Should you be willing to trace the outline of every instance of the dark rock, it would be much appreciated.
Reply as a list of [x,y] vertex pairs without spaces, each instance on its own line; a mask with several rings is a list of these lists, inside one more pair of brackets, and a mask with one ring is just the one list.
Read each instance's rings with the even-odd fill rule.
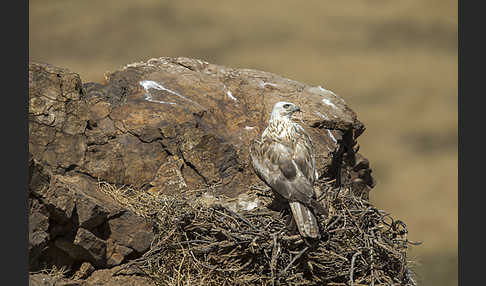
[[[52,175],[49,187],[33,193],[39,197],[39,207],[32,206],[30,220],[30,260],[34,262],[40,260],[51,261],[47,264],[57,265],[56,257],[63,257],[59,253],[67,254],[71,259],[64,259],[65,263],[90,262],[97,268],[104,267],[108,264],[117,265],[135,251],[140,254],[147,250],[153,238],[153,224],[131,212],[120,208],[112,199],[104,193],[99,191],[97,183],[87,176],[81,174],[76,176]],[[116,244],[107,257],[107,239]],[[49,240],[53,238],[52,249],[48,251],[44,250]],[[38,211],[42,205],[44,213]],[[31,200],[37,203],[37,198]],[[44,251],[43,257],[40,250]],[[48,224],[51,217],[51,225]]]
[[143,218],[136,216],[129,212],[125,212],[117,217],[109,220],[108,223],[111,233],[110,237],[116,244],[130,248],[140,253],[145,252],[149,247],[154,237],[153,228],[153,223],[150,222]]
[[82,228],[78,228],[78,232],[77,233],[74,241],[74,245],[78,246],[86,250],[93,259],[93,264],[103,266],[106,264],[106,242],[96,236],[90,232]]
[[73,213],[75,210],[75,198],[72,191],[65,184],[55,179],[51,180],[51,186],[44,191],[46,192],[38,193],[41,197],[44,203],[47,207],[49,211],[51,218],[60,224],[65,224],[72,219]]
[[122,263],[124,261],[134,253],[134,250],[132,249],[116,243],[111,239],[107,239],[107,249],[106,254],[107,260],[107,264],[109,267],[118,265]]
[[28,247],[30,268],[33,269],[39,268],[38,262],[38,258],[42,251],[48,244],[50,236],[49,233],[49,218],[45,209],[35,198],[31,198],[30,201],[29,229],[29,245]]
[[73,279],[77,280],[86,278],[96,269],[88,262],[83,262],[78,271],[73,275]]

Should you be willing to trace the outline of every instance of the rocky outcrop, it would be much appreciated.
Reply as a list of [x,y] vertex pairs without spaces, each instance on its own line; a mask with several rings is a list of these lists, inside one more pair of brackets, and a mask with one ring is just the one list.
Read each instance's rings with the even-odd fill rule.
[[[89,262],[97,268],[102,268],[120,264],[124,259],[144,253],[149,247],[153,237],[152,223],[127,210],[122,209],[114,203],[113,199],[98,191],[98,185],[93,179],[81,174],[77,176],[49,175],[46,179],[50,184],[36,185],[31,182],[30,189],[30,196],[31,214],[29,218],[29,245],[30,267],[34,271],[46,265],[67,265],[77,267],[83,262]],[[35,175],[40,176],[40,171],[34,171]]]
[[233,198],[244,195],[251,185],[263,185],[254,173],[249,162],[248,150],[249,142],[261,134],[266,125],[273,103],[283,100],[292,102],[302,107],[302,124],[312,137],[317,149],[317,166],[321,180],[336,180],[336,185],[350,185],[356,195],[366,196],[374,184],[368,161],[358,153],[357,138],[365,128],[341,97],[319,86],[314,87],[262,71],[228,68],[189,58],[160,58],[130,65],[107,75],[104,83],[82,83],[79,75],[66,69],[31,62],[29,66],[29,260],[31,271],[54,265],[69,265],[74,272],[93,267],[93,274],[80,274],[83,279],[142,255],[149,248],[153,235],[153,223],[120,206],[110,197],[99,191],[98,182],[104,181],[114,185],[127,185],[153,192],[172,194],[190,190],[209,189],[215,194]]

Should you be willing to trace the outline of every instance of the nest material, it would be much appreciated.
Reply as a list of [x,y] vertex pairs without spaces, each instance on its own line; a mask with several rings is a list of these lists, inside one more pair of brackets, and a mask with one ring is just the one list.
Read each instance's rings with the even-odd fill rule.
[[339,192],[328,192],[328,202],[330,206],[329,218],[319,219],[322,239],[313,242],[305,241],[299,235],[291,234],[286,227],[286,221],[280,214],[263,206],[251,211],[234,211],[219,204],[208,206],[193,199],[152,195],[147,193],[105,187],[105,190],[121,203],[141,215],[156,220],[158,233],[149,251],[129,264],[138,266],[158,284],[163,285],[416,285],[409,268],[406,253],[408,245],[407,230],[404,223],[377,209],[365,200],[354,196],[344,189]]

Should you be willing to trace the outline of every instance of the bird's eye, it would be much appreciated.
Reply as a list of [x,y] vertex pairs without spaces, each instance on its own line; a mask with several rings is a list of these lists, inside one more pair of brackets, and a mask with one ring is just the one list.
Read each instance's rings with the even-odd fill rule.
[[290,104],[284,104],[283,107],[285,108],[289,108],[290,106]]

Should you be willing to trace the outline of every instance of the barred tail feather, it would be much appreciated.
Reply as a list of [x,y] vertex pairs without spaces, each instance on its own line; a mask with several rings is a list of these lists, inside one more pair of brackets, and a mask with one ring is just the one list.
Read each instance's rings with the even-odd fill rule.
[[304,237],[316,238],[320,238],[319,228],[317,222],[316,218],[309,208],[298,202],[289,202],[292,211],[293,217],[295,221],[300,234]]

